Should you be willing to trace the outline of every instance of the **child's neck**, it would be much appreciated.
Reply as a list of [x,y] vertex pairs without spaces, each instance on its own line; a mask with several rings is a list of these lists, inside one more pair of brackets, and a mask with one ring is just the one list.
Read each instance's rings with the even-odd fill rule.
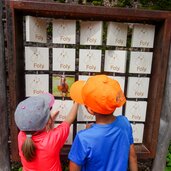
[[113,122],[116,118],[113,114],[107,115],[98,114],[94,116],[96,116],[96,123],[99,124],[109,124]]

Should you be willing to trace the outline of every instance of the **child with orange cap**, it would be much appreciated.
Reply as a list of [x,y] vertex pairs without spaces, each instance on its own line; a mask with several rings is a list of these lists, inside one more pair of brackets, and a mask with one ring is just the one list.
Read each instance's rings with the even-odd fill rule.
[[70,171],[127,171],[128,167],[128,160],[129,162],[129,166],[131,171],[138,171],[137,164],[137,159],[134,147],[133,141],[132,130],[131,126],[129,122],[125,116],[119,116],[115,117],[113,114],[116,108],[122,106],[126,101],[124,94],[121,89],[119,84],[117,81],[110,78],[105,75],[97,75],[89,78],[86,82],[82,81],[78,81],[73,84],[70,90],[70,94],[72,99],[80,104],[84,104],[87,110],[90,114],[95,115],[96,123],[92,124],[90,128],[78,132],[73,143],[69,154],[70,164]]
[[23,167],[23,171],[62,171],[60,160],[60,151],[64,144],[69,134],[70,126],[75,119],[77,111],[78,105],[77,103],[74,103],[68,115],[65,120],[58,126],[54,128],[53,127],[54,120],[58,113],[58,111],[51,113],[50,111],[54,103],[54,96],[49,93],[45,93],[40,95],[28,98],[19,103],[16,109],[15,114],[15,121],[17,126],[20,130],[18,137],[18,143],[19,153]]

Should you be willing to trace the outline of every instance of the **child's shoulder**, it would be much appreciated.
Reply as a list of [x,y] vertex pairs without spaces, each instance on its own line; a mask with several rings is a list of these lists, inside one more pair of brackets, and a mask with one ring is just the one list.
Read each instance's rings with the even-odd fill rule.
[[118,119],[119,123],[121,123],[125,125],[130,125],[130,123],[126,116],[120,115],[121,116],[117,116],[117,121]]

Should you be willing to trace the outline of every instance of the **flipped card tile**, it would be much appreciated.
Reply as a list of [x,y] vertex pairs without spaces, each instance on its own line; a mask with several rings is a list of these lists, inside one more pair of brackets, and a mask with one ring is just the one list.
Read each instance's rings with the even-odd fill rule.
[[47,41],[47,31],[46,20],[38,17],[27,16],[25,17],[26,21],[26,41],[33,42],[46,43]]
[[107,35],[107,45],[114,46],[126,46],[127,37],[127,33],[128,25],[126,24],[114,22],[109,22],[108,26]]

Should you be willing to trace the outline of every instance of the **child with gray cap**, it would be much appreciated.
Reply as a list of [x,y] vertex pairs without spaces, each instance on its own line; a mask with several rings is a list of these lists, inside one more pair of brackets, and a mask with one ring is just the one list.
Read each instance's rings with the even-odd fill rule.
[[54,103],[54,96],[49,93],[45,93],[47,94],[43,94],[36,96],[28,98],[19,103],[16,109],[15,114],[15,121],[17,126],[20,130],[18,137],[18,143],[19,153],[23,167],[23,171],[62,171],[61,167],[60,158],[60,151],[64,144],[69,134],[69,129],[71,125],[75,119],[78,107],[78,103],[74,103],[68,115],[64,121],[60,125],[53,129],[53,122],[59,112],[57,111],[51,114],[50,111]]

